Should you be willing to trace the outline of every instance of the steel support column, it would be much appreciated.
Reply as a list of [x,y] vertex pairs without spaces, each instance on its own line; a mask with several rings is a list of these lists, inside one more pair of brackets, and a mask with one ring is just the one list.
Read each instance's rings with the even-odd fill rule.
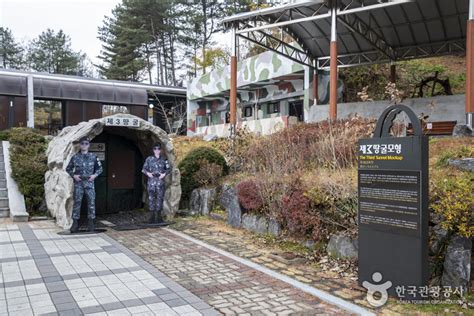
[[237,119],[237,39],[235,25],[232,30],[232,47],[230,69],[230,110],[231,136],[235,135]]
[[390,63],[390,82],[392,83],[396,83],[396,64],[394,63]]
[[329,116],[330,120],[337,120],[337,80],[338,76],[337,71],[337,53],[338,55],[337,46],[337,33],[336,25],[337,21],[336,17],[337,7],[337,0],[333,0],[331,10],[331,31],[330,54],[330,95]]
[[317,105],[319,101],[318,86],[318,72],[316,68],[314,68],[313,73],[313,105]]
[[33,75],[28,75],[27,78],[27,127],[32,128],[34,128],[34,98]]
[[466,53],[466,69],[467,67],[466,76],[466,124],[473,130],[474,108],[474,0],[470,0],[469,5],[469,15],[467,23]]

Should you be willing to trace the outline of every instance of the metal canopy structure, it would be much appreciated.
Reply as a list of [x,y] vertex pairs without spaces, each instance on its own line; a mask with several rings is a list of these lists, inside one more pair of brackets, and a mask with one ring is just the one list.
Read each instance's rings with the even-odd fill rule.
[[[337,15],[338,66],[343,67],[367,64],[406,60],[415,58],[430,57],[456,53],[464,53],[466,45],[466,22],[468,18],[469,0],[390,0],[340,0],[337,5]],[[236,35],[307,65],[319,68],[328,68],[330,59],[331,19],[331,3],[325,0],[305,0],[277,7],[268,8],[239,14],[223,19],[223,23],[229,28],[236,27]],[[301,48],[293,47],[272,34],[271,30],[280,28],[295,39]]]
[[[232,84],[236,71],[232,66],[237,60],[237,39],[241,38],[257,44],[293,60],[317,69],[330,69],[330,119],[337,119],[337,68],[371,64],[392,62],[458,53],[462,54],[466,53],[467,69],[466,110],[468,125],[472,127],[472,118],[474,110],[474,86],[474,67],[472,62],[474,45],[474,0],[301,0],[284,5],[243,13],[228,17],[222,21],[226,27],[232,29],[233,46],[231,60],[231,91],[230,95],[231,113],[231,123],[235,126],[236,90]],[[285,33],[291,36],[298,46],[292,46],[285,41]]]

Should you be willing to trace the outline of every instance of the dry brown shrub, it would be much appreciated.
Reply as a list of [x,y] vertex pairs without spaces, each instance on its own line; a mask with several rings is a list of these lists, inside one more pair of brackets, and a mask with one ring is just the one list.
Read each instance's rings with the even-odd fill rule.
[[211,163],[205,159],[200,159],[198,162],[199,169],[194,173],[195,181],[201,186],[205,186],[212,185],[216,184],[221,177],[223,173],[223,169],[221,165],[215,163]]
[[258,173],[273,174],[282,176],[302,170],[312,169],[318,167],[324,167],[332,169],[351,167],[355,165],[356,159],[356,144],[360,138],[368,137],[372,134],[375,124],[374,120],[363,119],[359,117],[353,117],[348,119],[333,122],[327,121],[308,124],[299,124],[271,135],[254,139],[241,150],[240,157],[243,171]]

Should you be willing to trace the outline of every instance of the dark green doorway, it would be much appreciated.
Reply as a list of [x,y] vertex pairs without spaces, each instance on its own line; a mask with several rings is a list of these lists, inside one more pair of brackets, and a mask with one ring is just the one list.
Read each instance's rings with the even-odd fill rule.
[[[143,191],[141,170],[143,162],[143,157],[134,142],[122,136],[116,135],[109,132],[105,131],[91,141],[90,151],[95,153],[101,161],[103,168],[103,173],[95,180],[96,196],[96,216],[137,209],[143,207],[142,197]],[[87,218],[87,202],[83,199],[81,214],[81,218]]]

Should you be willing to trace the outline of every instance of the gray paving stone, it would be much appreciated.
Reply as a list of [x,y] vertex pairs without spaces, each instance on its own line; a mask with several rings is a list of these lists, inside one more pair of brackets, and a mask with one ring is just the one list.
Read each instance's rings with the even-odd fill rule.
[[143,304],[140,299],[129,299],[131,300],[126,300],[121,302],[125,307],[129,307],[138,306]]
[[81,308],[81,311],[85,314],[89,314],[103,312],[104,310],[102,306],[90,306],[92,307],[87,307]]
[[125,307],[121,302],[113,302],[111,303],[103,304],[101,305],[105,311],[109,311],[117,309],[121,309]]
[[99,271],[95,272],[97,276],[104,276],[112,274],[113,273],[109,270],[105,270],[103,271]]
[[34,284],[43,283],[43,279],[41,278],[36,278],[34,279],[30,279],[24,280],[25,285],[29,285]]
[[167,301],[176,299],[180,298],[177,294],[173,293],[169,293],[167,294],[163,294],[158,296],[164,301]]
[[7,282],[3,283],[3,287],[15,287],[24,285],[24,281],[22,280],[20,281],[15,281]]
[[64,282],[60,281],[62,282],[56,282],[48,283],[47,282],[46,287],[50,293],[54,292],[58,292],[68,290],[68,289],[64,283]]
[[54,276],[48,277],[43,278],[45,284],[46,283],[53,283],[58,281],[62,281],[63,279],[59,274],[58,276]]
[[202,302],[197,302],[199,303],[195,303],[191,304],[191,306],[198,310],[203,310],[212,308],[206,303]]
[[170,289],[166,288],[162,288],[162,289],[153,290],[152,292],[156,294],[157,295],[162,295],[166,294],[173,293]]
[[73,309],[61,311],[59,313],[60,316],[81,316],[83,315],[82,311],[79,308],[75,308]]
[[199,298],[195,296],[191,296],[189,297],[184,297],[183,299],[189,303],[191,304],[200,302],[203,301]]
[[53,298],[67,297],[72,296],[69,290],[66,290],[62,291],[50,293],[50,296]]
[[56,305],[68,303],[74,303],[75,301],[73,297],[71,296],[66,297],[52,298],[53,303]]
[[176,307],[184,305],[186,305],[189,303],[184,300],[180,298],[175,299],[164,302],[171,307]]
[[67,303],[55,304],[56,310],[61,313],[64,311],[72,310],[76,309],[80,309],[79,308],[76,302],[71,302]]
[[69,280],[76,279],[80,278],[78,274],[68,274],[66,275],[62,275],[63,280]]
[[141,298],[141,301],[145,304],[150,304],[162,302],[162,300],[157,296],[153,296],[149,297]]

